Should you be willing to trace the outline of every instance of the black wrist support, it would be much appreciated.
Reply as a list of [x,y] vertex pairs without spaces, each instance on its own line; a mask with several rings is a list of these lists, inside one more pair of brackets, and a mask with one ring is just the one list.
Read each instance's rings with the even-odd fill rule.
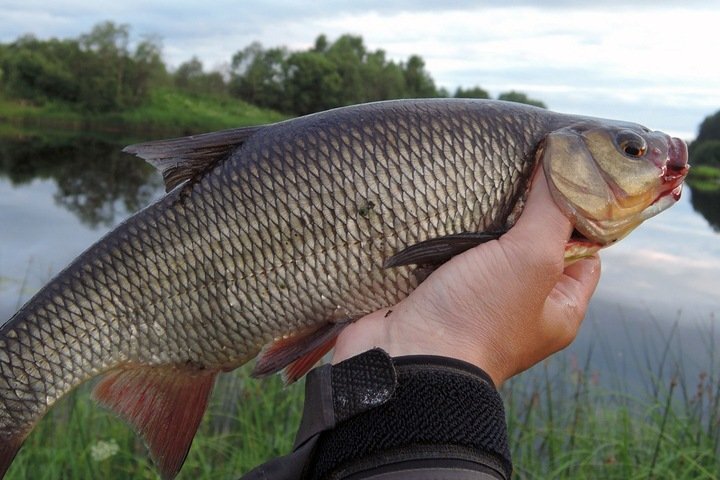
[[430,462],[432,466],[444,465],[461,465],[465,468],[496,469],[499,478],[510,478],[511,467],[502,402],[489,376],[480,369],[464,362],[444,357],[414,356],[391,359],[381,350],[372,350],[335,366],[332,371],[333,403],[337,425],[321,434],[306,472],[306,478],[316,479],[325,478],[332,472],[331,478],[348,478],[361,472],[388,468],[390,463],[402,462],[406,468],[413,463]]
[[391,358],[382,349],[374,349],[335,365],[324,365],[313,370],[307,377],[304,413],[292,452],[286,456],[274,459],[246,474],[242,480],[268,480],[331,479],[353,480],[369,478],[398,479],[510,479],[511,469],[503,404],[489,376],[481,370],[464,362],[444,357],[418,356]]

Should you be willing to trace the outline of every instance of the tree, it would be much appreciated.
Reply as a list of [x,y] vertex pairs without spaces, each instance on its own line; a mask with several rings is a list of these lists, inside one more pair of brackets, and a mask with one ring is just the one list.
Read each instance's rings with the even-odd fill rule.
[[287,84],[286,92],[290,102],[289,108],[295,113],[302,115],[334,107],[341,102],[340,98],[342,85],[342,80],[333,63],[323,54],[312,51],[294,53],[287,60],[288,69]]
[[326,53],[327,59],[331,62],[340,78],[341,82],[340,91],[337,99],[336,106],[346,105],[354,103],[358,103],[358,99],[365,98],[365,84],[366,76],[364,72],[367,58],[367,52],[362,37],[346,34],[340,37],[328,47]]
[[203,75],[203,63],[194,55],[190,60],[185,62],[180,65],[174,74],[174,81],[176,86],[185,90],[192,91],[196,89],[196,85]]
[[51,98],[72,102],[78,101],[80,92],[71,63],[80,55],[77,43],[53,39],[48,41],[41,41],[30,35],[26,35],[19,38],[5,49],[1,60],[0,67],[5,73],[4,79],[5,89],[11,96],[41,103]]
[[425,98],[439,96],[433,80],[429,73],[425,69],[425,62],[419,55],[412,55],[404,66],[403,70],[406,89],[404,97],[409,98]]
[[505,93],[501,93],[498,97],[498,100],[520,103],[526,104],[542,108],[547,108],[545,104],[541,101],[529,98],[525,93],[519,92],[513,90]]
[[125,24],[117,25],[109,20],[95,25],[90,33],[81,35],[79,39],[80,48],[84,51],[96,53],[96,55],[87,57],[92,60],[96,81],[98,80],[94,86],[103,89],[110,88],[114,89],[114,98],[112,102],[107,102],[115,107],[123,105],[125,84],[129,55],[128,49],[129,37],[129,25]]
[[720,168],[720,140],[705,140],[699,143],[694,143],[691,152],[691,163],[695,165],[708,165]]
[[490,98],[489,93],[485,90],[478,86],[477,86],[466,89],[459,87],[457,88],[454,95],[455,98],[467,98],[488,99]]
[[80,46],[85,50],[93,51],[101,55],[112,57],[117,57],[128,56],[129,30],[129,25],[125,24],[117,25],[110,21],[105,21],[94,26],[90,33],[81,35],[79,39]]
[[151,84],[163,81],[166,73],[161,54],[161,45],[158,39],[150,37],[142,40],[131,56],[128,49],[129,39],[129,26],[104,22],[95,26],[90,33],[84,34],[76,39],[59,39],[41,40],[29,35],[21,37],[9,45],[2,47],[0,58],[0,71],[5,72],[2,79],[4,91],[10,96],[40,103],[52,100],[65,102],[82,111],[101,112],[117,110],[140,103],[148,94]]
[[167,71],[164,63],[162,59],[162,44],[159,37],[151,36],[147,36],[138,44],[133,55],[130,64],[131,70],[128,82],[131,93],[136,104],[148,96],[151,85],[158,85],[166,82],[168,77]]
[[233,56],[231,65],[230,92],[235,95],[249,102],[257,105],[286,111],[287,102],[285,98],[285,88],[288,51],[284,48],[274,48],[267,50],[258,42],[254,42],[247,47]]
[[401,67],[395,63],[386,59],[386,53],[381,49],[367,54],[362,76],[362,84],[363,86],[362,97],[357,98],[355,103],[379,100],[384,100],[403,97],[405,89],[405,80],[403,71]]
[[716,113],[705,118],[700,126],[698,135],[693,145],[698,145],[707,140],[720,140],[720,111],[716,112]]
[[313,48],[313,51],[319,53],[324,53],[327,51],[329,43],[325,34],[320,34],[316,39],[315,44]]
[[291,113],[302,114],[335,107],[358,103],[395,98],[422,97],[435,97],[438,92],[422,58],[416,55],[410,57],[406,63],[397,63],[388,60],[383,50],[369,51],[360,36],[345,34],[331,43],[324,34],[317,37],[313,47],[307,50],[290,53],[285,48],[266,49],[256,42],[235,54],[232,61],[230,87],[231,93],[253,103]]

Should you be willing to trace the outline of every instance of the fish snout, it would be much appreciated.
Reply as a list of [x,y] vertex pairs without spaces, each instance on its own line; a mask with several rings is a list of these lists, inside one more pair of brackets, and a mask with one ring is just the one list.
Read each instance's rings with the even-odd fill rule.
[[669,172],[673,172],[677,174],[685,175],[689,167],[688,162],[688,151],[686,143],[678,138],[672,137],[669,140],[668,157],[666,165]]
[[683,140],[673,137],[669,137],[668,142],[668,156],[663,171],[662,179],[664,186],[662,196],[669,195],[675,201],[679,201],[682,191],[682,184],[688,172],[690,167],[688,163],[688,149],[686,144]]

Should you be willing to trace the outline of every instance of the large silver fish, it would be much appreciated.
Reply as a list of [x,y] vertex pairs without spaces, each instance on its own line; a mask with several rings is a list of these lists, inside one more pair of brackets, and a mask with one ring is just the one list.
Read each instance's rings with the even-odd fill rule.
[[238,129],[129,147],[125,150],[147,159],[162,171],[169,193],[101,239],[58,275],[0,328],[0,477],[5,472],[26,436],[55,401],[86,380],[101,374],[94,396],[131,423],[145,440],[164,478],[173,478],[181,468],[218,372],[232,370],[261,354],[254,371],[260,376],[286,368],[290,380],[301,376],[331,347],[342,326],[367,313],[397,302],[414,289],[433,268],[457,254],[508,230],[522,210],[530,176],[538,164],[543,166],[556,202],[577,225],[566,256],[571,262],[621,238],[640,223],[678,200],[682,181],[688,170],[685,143],[635,124],[560,114],[528,106],[492,101],[438,99],[381,102],[338,109],[266,126]]

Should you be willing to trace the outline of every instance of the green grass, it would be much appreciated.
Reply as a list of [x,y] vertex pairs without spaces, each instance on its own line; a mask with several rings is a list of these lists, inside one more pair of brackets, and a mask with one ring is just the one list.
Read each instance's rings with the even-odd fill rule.
[[[246,367],[222,376],[215,388],[208,411],[204,418],[178,479],[234,479],[244,472],[272,457],[284,454],[290,451],[302,412],[303,385],[283,388],[279,378],[259,381],[250,378]],[[37,426],[28,438],[13,463],[5,478],[9,480],[31,479],[42,480],[69,479],[155,479],[159,477],[140,439],[121,421],[90,400],[91,384],[76,390],[56,404],[47,416]]]
[[689,172],[688,181],[693,188],[704,191],[716,191],[720,190],[720,168],[708,165],[698,165],[692,167]]
[[[720,466],[720,382],[710,374],[697,379],[670,378],[654,380],[650,394],[631,394],[621,391],[609,391],[599,386],[588,367],[569,366],[568,355],[560,355],[539,366],[540,375],[521,376],[508,382],[503,390],[516,479],[717,479]],[[261,381],[250,379],[246,367],[221,378],[179,478],[197,480],[234,479],[267,459],[289,452],[301,416],[303,386],[283,388],[278,378]],[[138,438],[121,422],[89,400],[89,386],[84,386],[63,399],[38,426],[25,443],[6,478],[11,480],[28,479],[158,479],[157,474]],[[106,459],[97,456],[103,448],[110,454]],[[562,367],[549,369],[550,361]]]
[[228,97],[198,97],[171,90],[159,89],[151,94],[150,101],[145,105],[124,112],[118,117],[121,122],[131,125],[143,125],[153,128],[185,129],[195,131],[208,131],[242,126],[255,125],[275,122],[285,119],[285,116],[267,109],[262,109],[242,101]]
[[272,123],[287,118],[274,111],[259,108],[240,100],[229,97],[196,96],[168,88],[154,90],[145,104],[115,113],[95,114],[82,113],[75,110],[70,105],[54,102],[37,105],[19,100],[9,100],[0,96],[0,123],[27,126],[37,125],[67,129],[88,129],[110,131],[124,130],[147,131],[188,134],[242,126]]
[[520,379],[511,382],[504,393],[516,479],[656,479],[717,479],[720,471],[718,394],[720,390],[717,380],[705,377],[698,380],[696,393],[686,398],[681,393],[689,384],[681,385],[682,379],[673,378],[661,383],[653,397],[606,390],[595,385],[587,371],[576,370],[567,377],[551,379],[529,386]]

